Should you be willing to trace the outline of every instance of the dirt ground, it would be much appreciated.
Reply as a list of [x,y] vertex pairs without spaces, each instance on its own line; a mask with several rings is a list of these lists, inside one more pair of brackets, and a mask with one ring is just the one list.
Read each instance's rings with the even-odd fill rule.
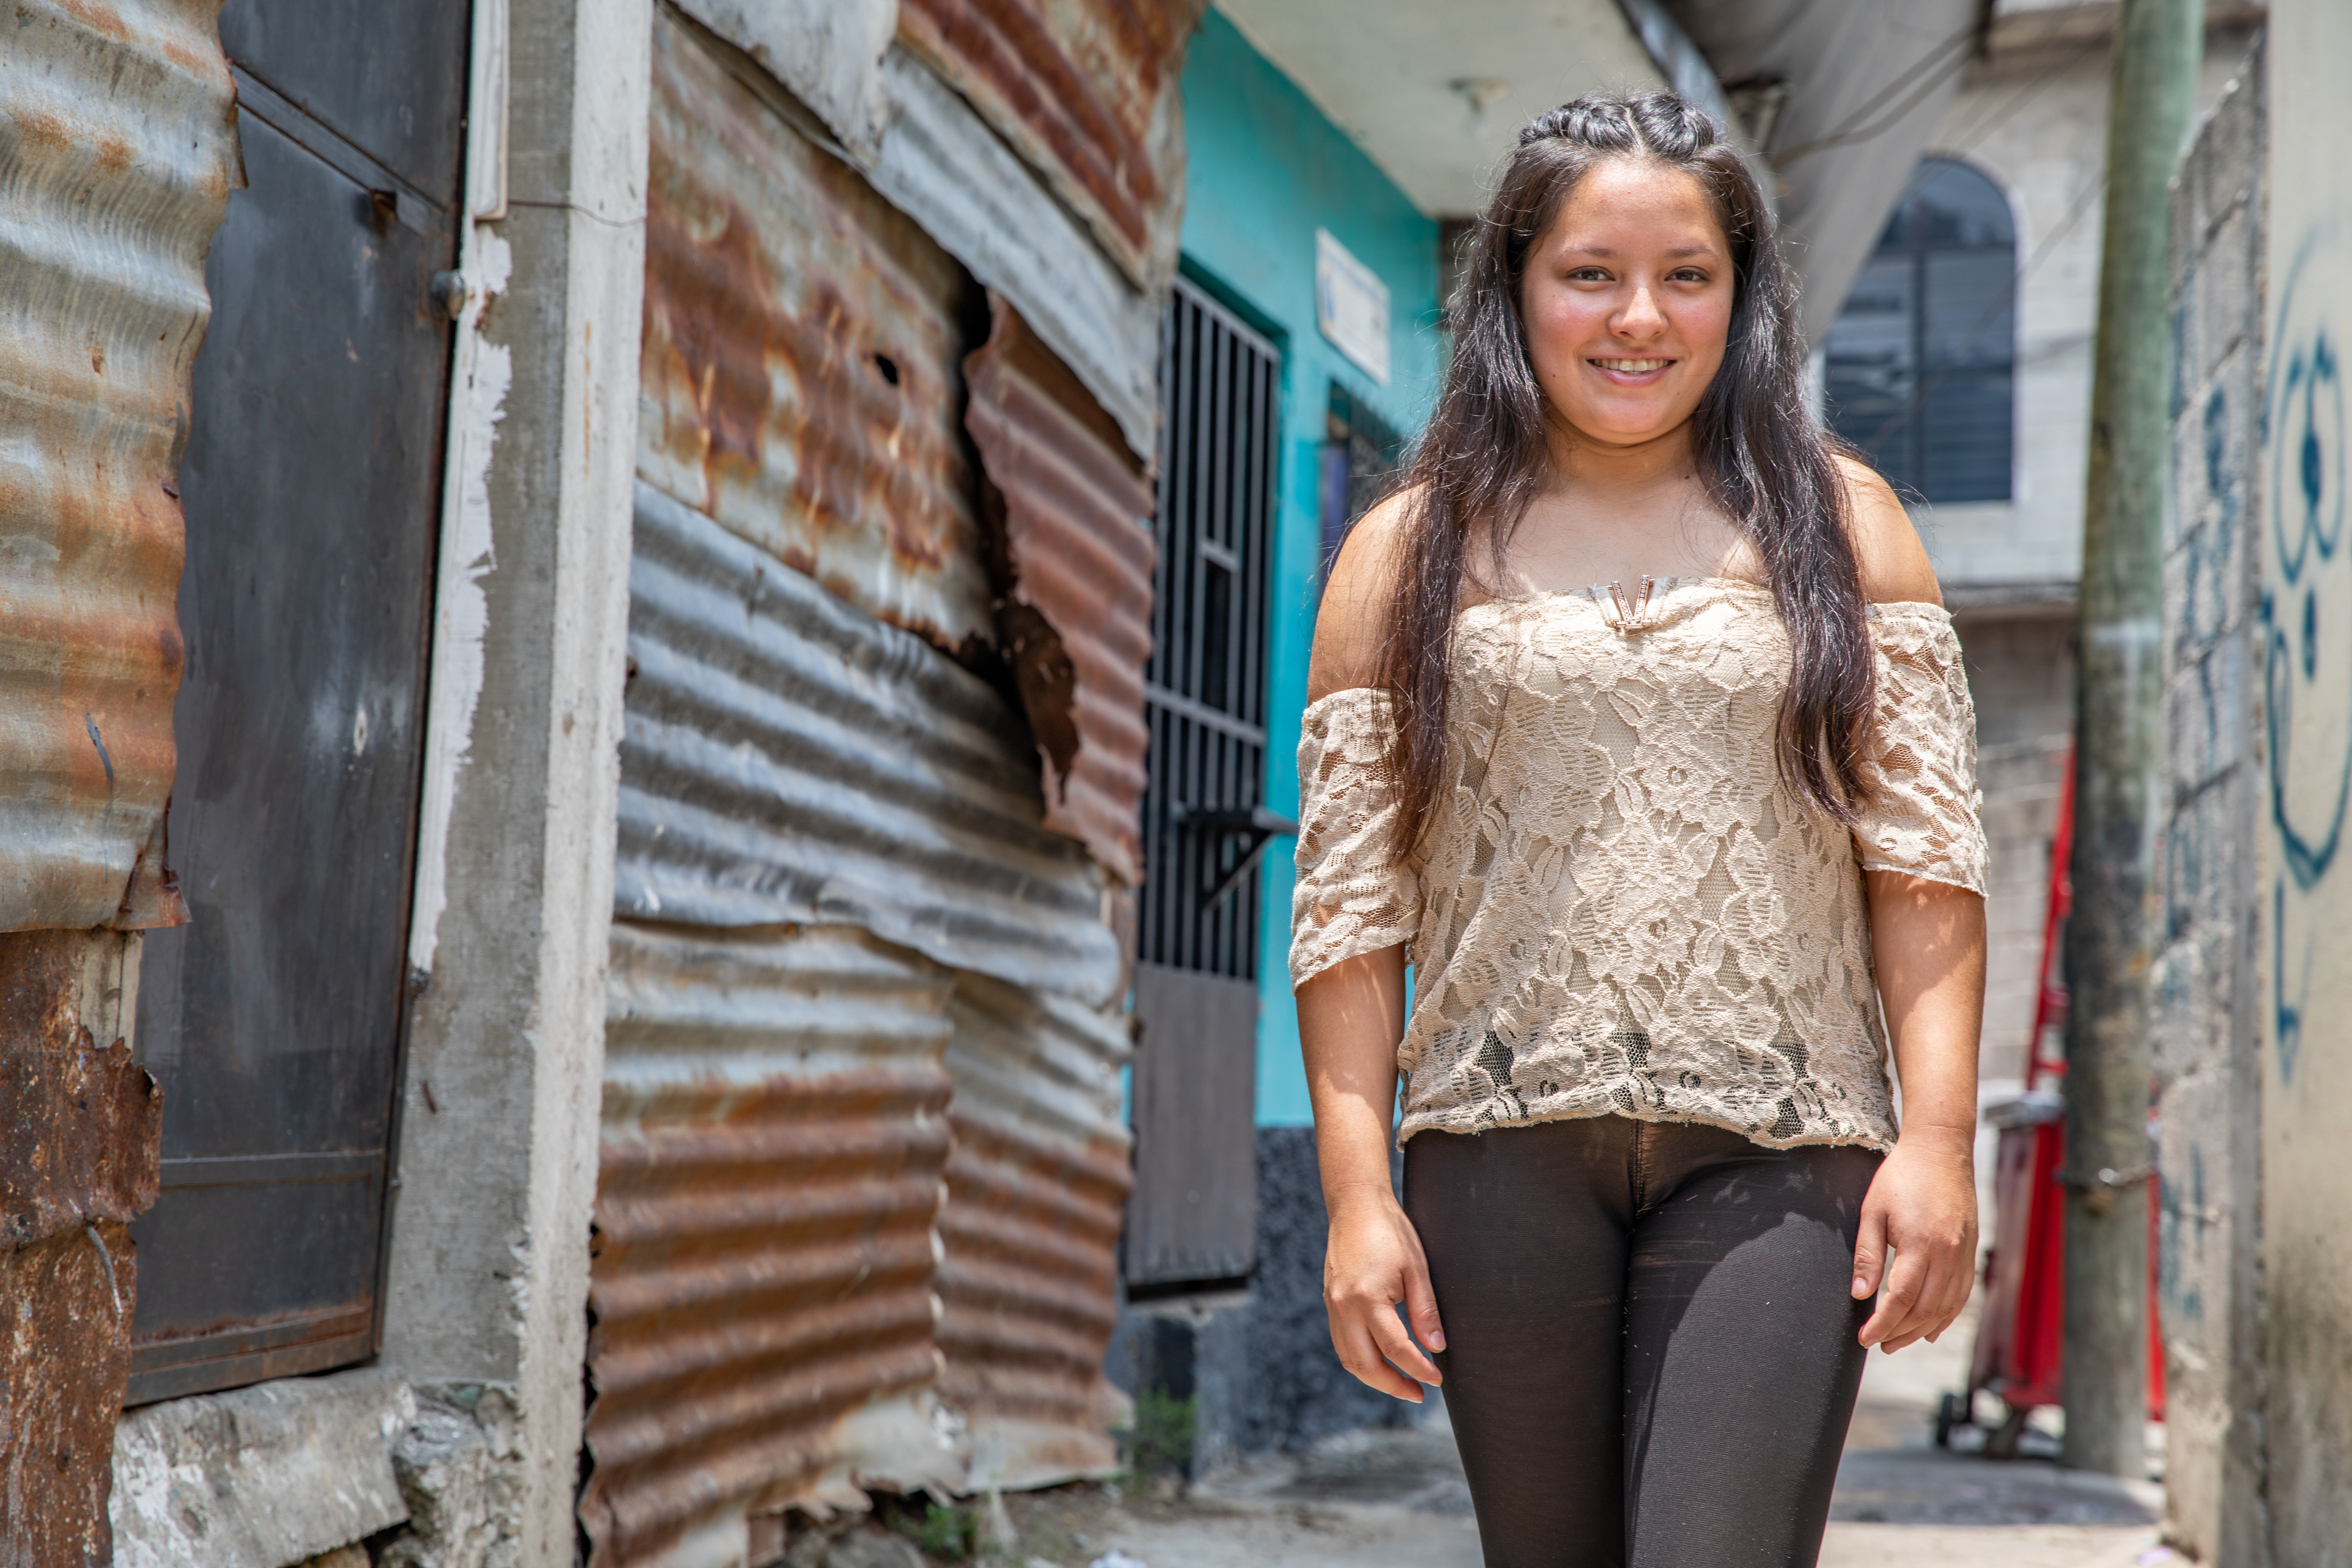
[[[1296,1458],[1259,1463],[1193,1488],[1188,1495],[1129,1496],[1087,1485],[1004,1500],[1018,1540],[1010,1559],[1029,1568],[1085,1568],[1115,1551],[1150,1568],[1477,1568],[1480,1560],[1470,1501],[1441,1405],[1433,1400],[1431,1420],[1414,1429],[1342,1436]],[[2051,1462],[2056,1442],[2045,1433],[2028,1433],[2025,1457],[2007,1463],[1934,1447],[1932,1424],[1938,1396],[1962,1384],[1970,1325],[1964,1322],[1940,1344],[1872,1358],[1842,1469],[1822,1565],[1839,1568],[2126,1568],[2176,1561],[2159,1543],[2160,1486],[2063,1471]]]
[[[1432,1401],[1428,1419],[1412,1428],[1343,1435],[1300,1455],[1259,1461],[1180,1492],[1171,1481],[1142,1489],[1085,1484],[1003,1498],[1003,1516],[986,1535],[982,1562],[1038,1568],[1480,1568],[1471,1502],[1440,1402]],[[2022,1458],[2004,1462],[1934,1447],[1931,1428],[1938,1397],[1962,1382],[1970,1325],[1964,1321],[1943,1343],[1872,1358],[1841,1471],[1822,1568],[2139,1568],[2179,1562],[2159,1541],[2160,1485],[2066,1472],[2051,1461],[2057,1444],[2049,1430],[2029,1430]],[[893,1555],[872,1563],[913,1568],[919,1560],[893,1542]],[[837,1557],[848,1568],[866,1568],[864,1552]],[[1954,1447],[1964,1450],[1980,1436],[1964,1428]]]

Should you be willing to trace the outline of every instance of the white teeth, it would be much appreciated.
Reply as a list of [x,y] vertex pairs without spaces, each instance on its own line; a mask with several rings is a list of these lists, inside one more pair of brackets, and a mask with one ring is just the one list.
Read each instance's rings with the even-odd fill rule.
[[1604,368],[1626,374],[1643,374],[1663,368],[1673,362],[1664,359],[1597,359],[1592,362]]

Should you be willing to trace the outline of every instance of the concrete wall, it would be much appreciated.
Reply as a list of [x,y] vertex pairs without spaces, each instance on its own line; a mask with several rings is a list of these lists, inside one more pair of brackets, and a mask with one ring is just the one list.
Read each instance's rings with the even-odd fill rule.
[[[591,1205],[594,1190],[635,452],[651,22],[649,0],[511,0],[507,215],[467,247],[467,264],[499,289],[479,309],[475,380],[453,399],[453,445],[475,453],[446,506],[415,952],[421,991],[411,1024],[383,1357],[432,1399],[481,1417],[506,1468],[518,1563],[570,1563],[573,1551]],[[446,813],[446,838],[433,841],[436,793]]]
[[2263,1028],[2264,1336],[2269,1363],[2267,1490],[2275,1557],[2281,1564],[2340,1564],[2352,1556],[2352,1184],[2344,1157],[2344,1116],[2352,1104],[2352,964],[2344,961],[2346,932],[2352,930],[2352,866],[2336,865],[2352,782],[2352,551],[2343,547],[2347,437],[2341,358],[2352,341],[2352,187],[2344,177],[2345,149],[2352,146],[2352,10],[2336,0],[2280,0],[2270,15],[2268,240],[2263,268],[2266,333],[2262,404],[2264,426],[2255,500],[2261,587],[2258,665],[2269,797],[2260,806],[2257,907],[2271,923],[2261,933],[2258,1013]]
[[[1326,435],[1329,386],[1336,382],[1408,437],[1420,427],[1435,394],[1443,351],[1437,328],[1438,227],[1222,15],[1211,9],[1191,49],[1183,79],[1189,166],[1182,252],[1187,269],[1272,337],[1284,353],[1282,442],[1272,566],[1266,805],[1294,816],[1298,801],[1295,760],[1319,583],[1319,456]],[[1312,1123],[1286,973],[1293,841],[1282,837],[1265,850],[1257,1114],[1261,1125],[1304,1126]],[[1378,386],[1318,333],[1314,309],[1316,230],[1325,228],[1381,278],[1391,292],[1391,381]]]
[[2254,876],[2254,839],[2262,791],[2257,739],[2257,530],[2262,389],[2263,91],[2259,49],[2201,129],[2175,186],[2171,249],[2175,332],[2174,458],[2166,512],[2164,640],[2166,747],[2152,1009],[2160,1101],[2159,1310],[2167,1349],[2168,1530],[2209,1563],[2263,1562],[2260,1238],[2259,1032],[2254,979],[2261,921]]

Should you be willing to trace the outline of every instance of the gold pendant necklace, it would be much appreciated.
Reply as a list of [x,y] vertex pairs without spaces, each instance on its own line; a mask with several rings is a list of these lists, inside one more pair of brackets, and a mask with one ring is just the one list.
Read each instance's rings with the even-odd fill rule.
[[[1630,609],[1621,584],[1613,580],[1607,584],[1607,592],[1615,614],[1604,610],[1604,618],[1609,626],[1623,634],[1649,628],[1654,623],[1651,612],[1655,583],[1655,578],[1645,574],[1640,581],[1639,596]],[[1597,598],[1601,585],[1591,584],[1591,589]]]

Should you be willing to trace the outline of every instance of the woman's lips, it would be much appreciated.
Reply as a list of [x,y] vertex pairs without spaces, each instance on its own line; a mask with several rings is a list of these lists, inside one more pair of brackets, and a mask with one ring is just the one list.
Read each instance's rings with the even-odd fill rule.
[[1653,356],[1590,357],[1587,362],[1613,384],[1627,386],[1641,386],[1655,384],[1676,362],[1670,358]]

